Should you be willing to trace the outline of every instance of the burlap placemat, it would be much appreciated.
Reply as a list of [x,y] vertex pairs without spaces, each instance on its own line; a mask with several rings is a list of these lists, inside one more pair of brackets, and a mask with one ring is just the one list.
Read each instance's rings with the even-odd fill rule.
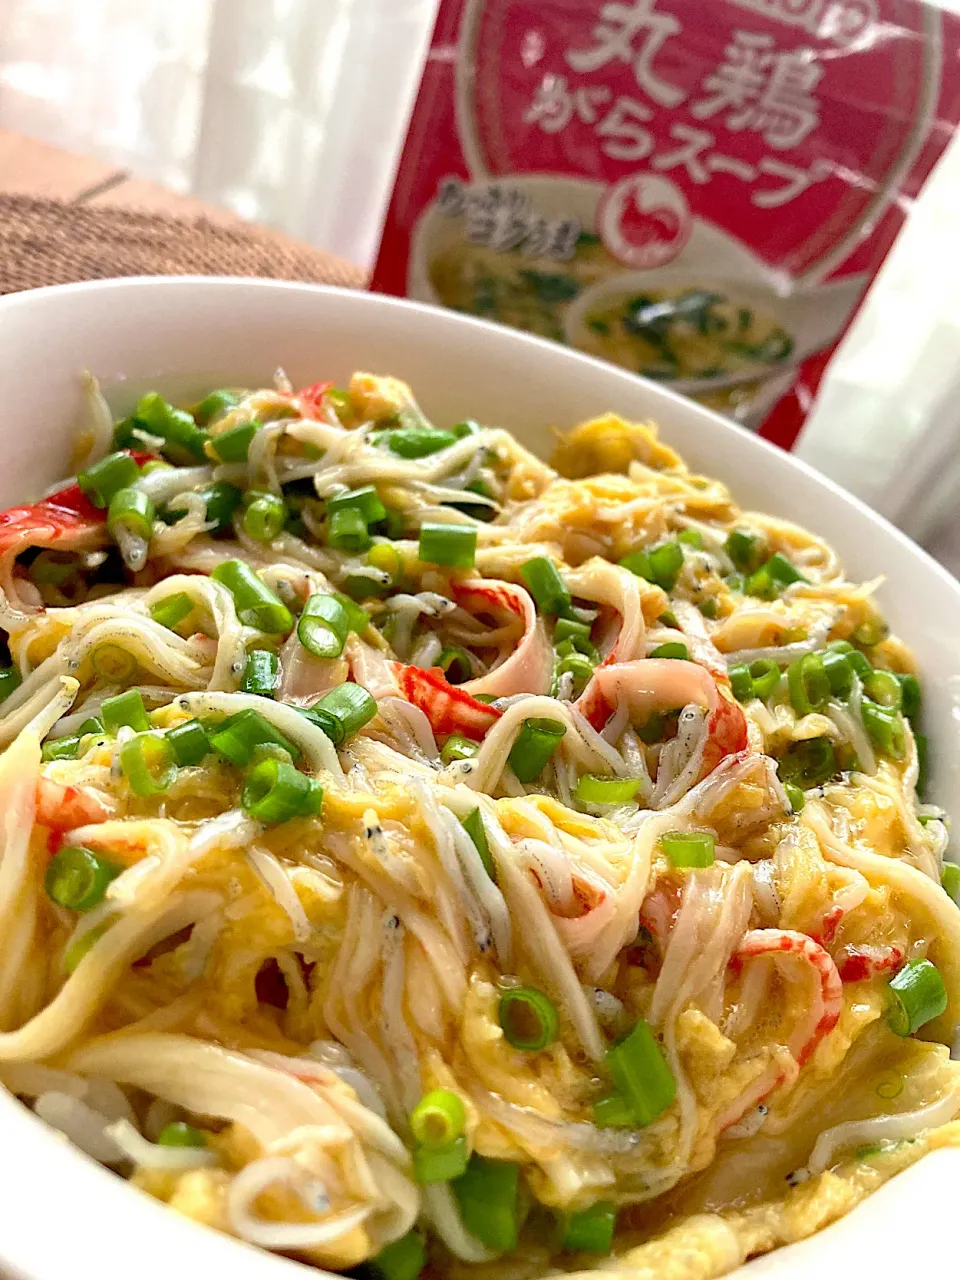
[[114,207],[86,206],[18,195],[0,194],[0,294],[49,285],[120,276],[151,274],[187,274],[255,276],[357,287],[364,285],[364,274],[359,268],[324,251],[276,237],[259,228],[219,226],[204,218],[181,218]]

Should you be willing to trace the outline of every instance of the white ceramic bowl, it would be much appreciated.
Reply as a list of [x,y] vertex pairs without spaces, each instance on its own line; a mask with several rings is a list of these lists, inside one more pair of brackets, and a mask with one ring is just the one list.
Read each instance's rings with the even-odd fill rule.
[[[892,527],[807,467],[711,413],[653,384],[550,343],[424,306],[375,296],[273,282],[203,279],[129,279],[41,290],[0,299],[0,428],[3,436],[0,506],[32,496],[64,474],[80,400],[77,374],[87,367],[101,380],[116,411],[125,411],[139,392],[154,385],[175,395],[226,383],[265,384],[281,364],[297,385],[328,377],[343,382],[356,367],[396,374],[412,383],[426,412],[442,423],[471,417],[509,427],[530,447],[549,450],[548,427],[567,427],[604,409],[660,423],[664,437],[702,471],[727,480],[744,505],[774,512],[809,526],[835,544],[854,577],[887,576],[880,598],[894,627],[915,648],[923,672],[935,792],[948,806],[960,787],[960,584]],[[5,1094],[0,1093],[0,1265],[20,1280],[62,1280],[69,1275],[111,1280],[220,1276],[252,1280],[311,1275],[291,1262],[267,1255],[184,1220],[86,1159]],[[945,1150],[928,1157],[826,1232],[747,1266],[745,1277],[899,1280],[906,1274],[954,1274],[953,1215],[960,1154]]]

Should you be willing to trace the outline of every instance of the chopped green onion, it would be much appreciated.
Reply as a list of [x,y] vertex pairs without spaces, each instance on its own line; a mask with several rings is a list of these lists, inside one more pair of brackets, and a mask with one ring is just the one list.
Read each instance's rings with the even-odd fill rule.
[[467,525],[430,523],[421,524],[419,540],[418,556],[421,561],[456,568],[471,568],[475,562],[477,535],[475,528]]
[[737,570],[747,575],[758,569],[763,561],[767,546],[766,539],[761,535],[755,534],[743,529],[735,529],[728,535],[724,545],[727,554]]
[[616,778],[585,774],[580,776],[574,791],[575,798],[580,802],[586,804],[623,804],[632,800],[640,786],[640,779]]
[[297,627],[298,638],[305,649],[315,657],[329,659],[339,657],[342,653],[350,627],[347,611],[333,595],[318,593],[309,597],[303,609]]
[[785,782],[784,789],[793,813],[798,813],[803,807],[805,803],[805,793],[801,787],[791,782]]
[[822,737],[799,742],[793,745],[779,762],[778,771],[783,782],[791,782],[805,790],[822,785],[837,773],[837,762],[831,742],[827,738]]
[[630,1128],[634,1126],[635,1120],[632,1109],[623,1095],[614,1091],[594,1101],[593,1106],[593,1122],[597,1128]]
[[355,734],[377,715],[377,703],[370,693],[362,686],[352,682],[345,682],[327,693],[309,708],[309,718],[321,728],[334,745],[339,746]]
[[678,542],[671,540],[662,543],[650,549],[641,549],[628,554],[619,561],[619,565],[639,576],[662,587],[666,592],[673,588],[683,564],[683,550]]
[[183,1121],[177,1121],[166,1124],[156,1138],[158,1145],[169,1147],[190,1148],[204,1148],[207,1144],[206,1137],[202,1131]]
[[872,647],[883,641],[889,635],[889,629],[883,620],[876,618],[869,618],[857,627],[854,633],[855,641],[865,647]]
[[67,909],[82,912],[90,910],[103,900],[108,886],[121,872],[123,868],[99,856],[85,847],[73,846],[61,850],[51,858],[46,871],[44,883],[47,894],[53,902]]
[[463,760],[472,759],[479,752],[479,744],[460,734],[453,734],[446,740],[440,753],[441,760],[444,765]]
[[172,630],[176,628],[192,611],[194,607],[194,602],[186,592],[181,592],[165,598],[151,608],[150,613],[152,620],[160,625]]
[[888,984],[889,1007],[887,1017],[888,1024],[893,1032],[902,1037],[913,1035],[919,1028],[945,1012],[948,1002],[947,991],[940,972],[930,960],[923,959],[912,961],[904,965]]
[[421,1234],[412,1229],[405,1235],[385,1246],[367,1264],[378,1280],[417,1280],[426,1264],[426,1252]]
[[452,647],[442,650],[436,662],[452,684],[462,684],[473,676],[473,667],[469,653],[461,647]]
[[610,1253],[616,1221],[616,1207],[608,1202],[599,1202],[586,1210],[572,1215],[565,1219],[562,1243],[563,1250],[574,1252],[589,1252],[599,1254]]
[[103,936],[114,922],[114,919],[105,919],[69,942],[63,956],[63,969],[69,975],[75,971],[81,962]]
[[113,697],[104,700],[101,705],[100,712],[104,727],[108,733],[116,733],[119,728],[128,726],[139,732],[145,732],[151,727],[140,690],[133,688]]
[[941,886],[954,901],[960,904],[960,866],[952,862],[945,862],[942,867],[941,874]]
[[428,427],[408,427],[392,430],[387,435],[387,443],[390,450],[399,456],[408,459],[419,459],[456,444],[457,438],[452,432]]
[[781,673],[778,664],[772,659],[766,658],[754,661],[749,668],[751,678],[753,682],[753,696],[764,702],[776,691],[780,681]]
[[379,542],[372,546],[368,553],[366,559],[370,566],[376,568],[389,575],[392,587],[400,578],[403,571],[403,559],[397,548],[390,542]]
[[172,748],[178,765],[183,766],[191,766],[199,764],[210,751],[211,747],[204,726],[196,719],[192,719],[166,732],[166,737]]
[[199,496],[205,501],[205,521],[215,523],[215,527],[211,532],[215,534],[231,529],[233,515],[243,501],[243,491],[237,486],[222,481],[214,483],[199,491]]
[[378,523],[386,518],[386,510],[375,487],[370,485],[358,489],[345,491],[335,494],[326,501],[329,516],[340,510],[357,510],[367,525]]
[[7,667],[0,667],[0,703],[8,697],[19,687],[22,682],[22,678],[17,668],[11,665]]
[[225,389],[216,389],[208,394],[195,408],[193,415],[197,423],[202,427],[207,426],[213,418],[235,407],[240,401],[242,397],[235,392]]
[[353,572],[348,570],[343,579],[344,591],[357,600],[363,600],[375,596],[385,595],[395,588],[392,582],[383,582],[379,575],[372,575],[361,570]]
[[873,667],[863,654],[847,641],[833,641],[827,646],[828,652],[842,654],[863,683],[872,675]]
[[904,715],[911,720],[915,719],[919,714],[921,707],[921,692],[919,682],[914,675],[908,673],[895,675],[901,687],[901,708]]
[[258,747],[280,747],[295,761],[300,757],[300,750],[294,744],[272,726],[261,713],[252,708],[247,708],[224,720],[214,730],[208,730],[210,747],[239,768],[244,768],[250,764]]
[[347,616],[348,631],[360,634],[370,625],[370,615],[347,595],[339,592],[333,592],[332,596],[343,608]]
[[191,415],[183,410],[176,408],[156,392],[151,392],[141,398],[135,409],[133,425],[141,428],[152,435],[161,437],[164,443],[161,447],[176,464],[187,464],[205,459],[204,447],[207,437],[196,425]]
[[653,581],[662,587],[666,591],[672,590],[683,565],[683,554],[682,547],[675,541],[667,541],[653,548],[649,552],[650,564],[653,575]]
[[466,1138],[462,1136],[441,1147],[433,1148],[419,1146],[413,1150],[412,1156],[414,1173],[419,1184],[447,1183],[461,1176],[467,1169],[470,1157]]
[[659,659],[689,660],[689,652],[687,646],[681,642],[667,642],[657,646],[651,650],[649,657]]
[[425,1095],[416,1106],[410,1116],[410,1125],[415,1141],[423,1147],[433,1149],[444,1147],[463,1135],[465,1130],[467,1115],[463,1101],[459,1094],[449,1089],[436,1089]]
[[557,677],[568,674],[573,674],[573,685],[572,694],[574,698],[579,697],[594,674],[595,663],[587,656],[579,652],[573,652],[562,657],[557,667]]
[[119,761],[121,770],[135,794],[143,799],[167,791],[177,775],[177,765],[173,748],[165,736],[158,733],[144,732],[139,733],[122,744],[119,750]]
[[519,1189],[519,1166],[514,1163],[482,1157],[475,1153],[471,1158],[465,1172],[452,1185],[463,1224],[467,1230],[489,1248],[499,1253],[509,1252],[516,1248],[519,1225],[518,1193]]
[[540,1051],[556,1040],[559,1029],[559,1021],[556,1009],[552,1002],[543,992],[531,987],[520,987],[506,991],[501,995],[498,1006],[498,1020],[508,1043],[516,1049],[531,1052]]
[[493,882],[497,883],[497,876],[495,863],[489,847],[489,843],[483,821],[481,810],[478,806],[468,815],[461,819],[461,824],[475,845],[486,873]]
[[564,642],[571,641],[575,650],[582,652],[588,652],[595,649],[590,640],[592,628],[591,624],[569,618],[561,617],[556,620],[553,638],[555,645],[559,645]]
[[918,732],[914,732],[914,739],[917,756],[918,769],[916,787],[917,794],[922,797],[925,793],[928,774],[928,759],[929,753],[927,736]]
[[108,508],[114,495],[133,486],[140,476],[140,469],[134,458],[128,452],[117,452],[111,454],[78,475],[79,487],[95,506],[102,509]]
[[61,738],[44,743],[41,753],[41,757],[44,762],[69,759],[75,759],[78,754],[83,735],[78,734]]
[[211,577],[226,587],[234,598],[240,622],[268,634],[286,634],[293,629],[293,617],[281,600],[263,583],[247,563],[238,559],[231,559],[220,564],[211,572]]
[[399,540],[404,538],[406,533],[406,518],[402,512],[392,509],[388,509],[386,518],[385,527],[386,536],[392,540]]
[[863,683],[863,690],[866,696],[879,705],[892,710],[899,710],[902,700],[902,688],[899,680],[893,673],[883,670],[875,669]]
[[482,429],[479,423],[473,420],[467,419],[455,424],[450,428],[450,432],[458,439],[478,434]]
[[548,719],[531,719],[524,722],[508,756],[508,762],[518,780],[522,783],[530,783],[537,778],[558,746],[566,731],[566,726],[561,722]]
[[280,663],[277,654],[271,651],[258,649],[251,652],[248,656],[240,687],[242,692],[268,697],[274,697],[280,683]]
[[688,528],[681,531],[677,534],[677,541],[683,545],[688,546],[696,550],[701,550],[704,546],[704,540],[700,531],[695,529]]
[[368,550],[372,541],[367,524],[360,510],[348,507],[333,511],[329,517],[327,527],[327,539],[329,546],[333,549],[356,553]]
[[128,651],[114,643],[104,643],[96,647],[90,655],[91,665],[99,677],[123,684],[131,679],[138,668],[136,660]]
[[806,582],[807,580],[787,557],[777,552],[760,568],[750,575],[745,585],[746,593],[769,601],[779,595],[786,586],[796,582]]
[[703,617],[712,620],[717,618],[719,611],[719,604],[715,597],[709,597],[699,603],[698,607]]
[[845,697],[852,690],[854,669],[846,654],[829,650],[820,655],[824,672],[827,676],[831,691],[840,697]]
[[713,865],[715,858],[715,838],[712,833],[702,831],[686,832],[673,831],[663,834],[660,838],[660,844],[664,853],[673,865],[680,868],[701,868]]
[[831,691],[830,683],[820,655],[816,653],[809,653],[791,663],[787,670],[787,677],[791,701],[798,715],[805,716],[823,708],[829,699]]
[[224,463],[246,462],[252,441],[261,424],[255,420],[229,428],[209,439],[210,448],[215,458]]
[[247,507],[243,519],[243,530],[255,540],[261,542],[271,542],[283,531],[288,515],[287,507],[282,499],[271,493],[262,493],[251,501]]
[[900,1096],[904,1089],[905,1079],[901,1072],[892,1069],[882,1073],[875,1090],[876,1094],[884,1100],[892,1100]]
[[897,711],[883,707],[864,698],[861,702],[861,716],[863,724],[872,742],[879,750],[895,759],[899,760],[903,758],[906,750],[903,723]]
[[736,664],[728,668],[728,675],[734,697],[740,702],[746,702],[754,696],[754,688],[749,666],[745,664]]
[[152,533],[155,516],[154,504],[144,490],[134,487],[127,487],[117,491],[110,500],[107,519],[107,531],[115,538],[120,529],[148,541]]
[[658,1042],[645,1019],[640,1018],[630,1033],[606,1052],[607,1065],[618,1089],[631,1108],[636,1124],[641,1127],[648,1125],[670,1106],[676,1095],[676,1083]]
[[552,614],[561,614],[570,608],[572,602],[570,593],[564,584],[554,561],[547,557],[541,556],[529,560],[521,567],[520,572],[540,612]]
[[140,473],[141,477],[145,477],[159,470],[168,471],[174,469],[171,463],[159,458],[151,458],[144,462],[140,468]]
[[629,570],[637,576],[651,582],[653,581],[653,571],[650,561],[649,553],[643,549],[638,549],[621,558],[618,562],[619,566]]
[[295,817],[318,814],[322,805],[323,789],[317,781],[300,772],[291,763],[270,757],[260,762],[248,775],[241,796],[241,806],[244,812],[259,821],[270,824],[281,823]]
[[555,652],[557,657],[563,659],[576,654],[586,657],[594,666],[601,661],[600,653],[590,640],[570,637],[555,645]]

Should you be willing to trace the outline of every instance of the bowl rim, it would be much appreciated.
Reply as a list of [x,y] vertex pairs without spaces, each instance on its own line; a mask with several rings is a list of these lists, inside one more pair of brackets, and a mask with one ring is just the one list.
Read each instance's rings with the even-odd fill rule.
[[[110,1222],[106,1229],[87,1212],[93,1197],[117,1182],[113,1175],[61,1139],[4,1090],[0,1089],[0,1128],[18,1159],[0,1161],[0,1194],[8,1211],[0,1235],[0,1259],[19,1280],[51,1280],[58,1275],[67,1249],[76,1257],[93,1256],[106,1280],[117,1280],[128,1273],[131,1257],[147,1280],[169,1280],[171,1266],[182,1265],[190,1276],[208,1267],[224,1269],[232,1263],[239,1280],[268,1280],[269,1276],[330,1275],[317,1269],[305,1272],[302,1264],[266,1252],[180,1216],[147,1195],[128,1195],[121,1222]],[[587,376],[600,372],[607,386],[649,386],[662,406],[665,402],[739,448],[755,449],[776,463],[781,475],[799,474],[839,501],[864,525],[884,531],[903,551],[922,562],[940,588],[960,604],[960,582],[891,523],[801,459],[661,385],[586,354],[539,337],[414,300],[330,286],[258,278],[186,275],[121,277],[51,286],[0,297],[0,325],[22,311],[55,307],[60,298],[161,291],[186,297],[199,288],[226,296],[251,291],[294,296],[307,293],[342,300],[335,305],[380,309],[401,316],[421,312],[452,328],[485,336],[495,360],[497,346],[520,345],[534,362],[541,356],[572,362]],[[57,1228],[52,1232],[39,1216],[39,1207],[49,1201],[51,1190],[57,1195]],[[156,1242],[153,1249],[141,1247],[152,1231]]]

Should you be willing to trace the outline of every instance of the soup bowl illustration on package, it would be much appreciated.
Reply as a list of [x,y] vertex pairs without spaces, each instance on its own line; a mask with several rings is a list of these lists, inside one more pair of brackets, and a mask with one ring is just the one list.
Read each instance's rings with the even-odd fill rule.
[[442,0],[386,223],[372,287],[453,308],[570,344],[672,387],[790,444],[795,438],[823,367],[901,226],[905,210],[936,161],[960,113],[960,76],[945,53],[960,43],[960,20],[911,0],[594,0]]

